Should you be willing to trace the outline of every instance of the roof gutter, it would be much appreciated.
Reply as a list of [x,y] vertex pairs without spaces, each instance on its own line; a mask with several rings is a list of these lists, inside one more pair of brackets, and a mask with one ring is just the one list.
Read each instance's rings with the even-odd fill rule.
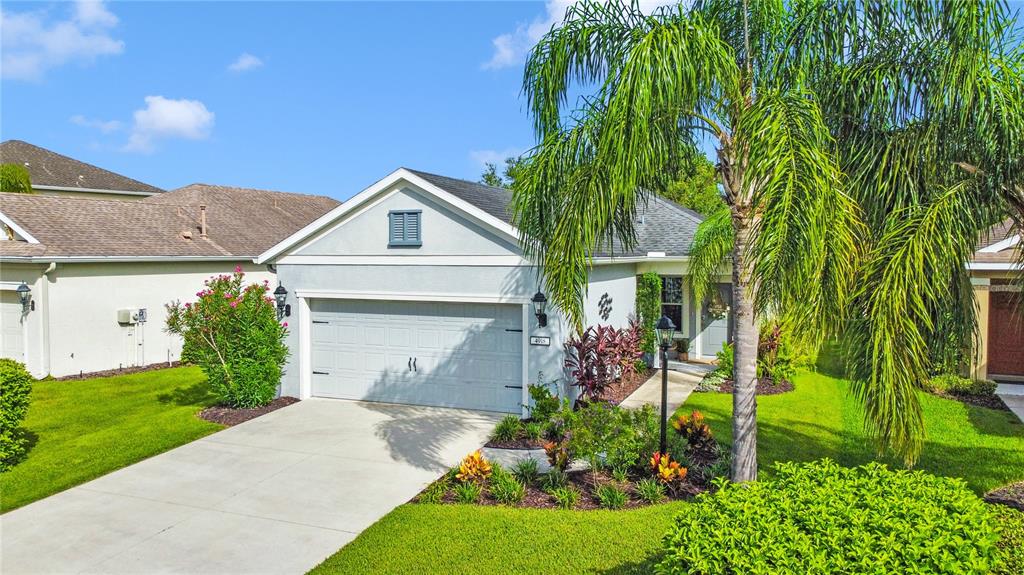
[[148,192],[138,191],[116,190],[60,186],[42,185],[31,185],[34,189],[50,191],[57,191],[80,192],[109,194],[141,196],[152,196],[162,192]]
[[0,261],[34,263],[49,263],[53,262],[68,263],[122,263],[145,262],[202,262],[247,261],[254,262],[255,258],[251,256],[6,256],[0,255]]

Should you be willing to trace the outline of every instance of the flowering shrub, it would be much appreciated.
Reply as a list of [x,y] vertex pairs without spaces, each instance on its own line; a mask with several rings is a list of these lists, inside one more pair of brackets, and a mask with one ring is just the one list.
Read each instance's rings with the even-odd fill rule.
[[278,323],[274,301],[268,283],[244,285],[244,274],[238,266],[233,274],[216,276],[206,281],[203,289],[196,293],[197,301],[188,303],[175,302],[168,305],[167,331],[183,337],[182,359],[196,364],[202,368],[212,389],[225,404],[240,408],[251,408],[267,404],[274,398],[288,352],[284,342],[288,325]]
[[483,456],[480,449],[464,457],[461,463],[456,478],[463,483],[482,483],[492,474],[492,466]]
[[702,451],[713,450],[715,445],[712,432],[710,428],[707,424],[703,415],[700,411],[694,410],[689,416],[682,415],[672,418],[671,423],[672,427],[682,436],[686,438],[687,442],[691,449]]
[[673,461],[670,455],[655,452],[651,458],[650,464],[656,478],[663,484],[670,485],[685,478],[688,472],[687,468],[683,467],[679,462]]
[[571,338],[566,344],[566,354],[565,365],[569,370],[576,386],[580,388],[582,397],[592,401],[600,398],[605,388],[618,378],[635,373],[643,352],[641,348],[643,335],[642,326],[636,319],[632,319],[628,327],[621,329],[605,326],[588,327],[580,336]]

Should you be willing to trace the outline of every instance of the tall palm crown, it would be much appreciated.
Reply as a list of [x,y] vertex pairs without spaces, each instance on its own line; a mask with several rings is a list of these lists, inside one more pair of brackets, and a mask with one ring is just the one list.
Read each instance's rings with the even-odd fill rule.
[[[579,328],[582,322],[581,304],[593,255],[616,244],[633,244],[636,205],[663,187],[685,148],[706,133],[714,143],[728,211],[711,218],[698,237],[697,271],[714,269],[730,250],[733,262],[735,366],[733,477],[755,478],[757,315],[785,312],[800,329],[844,332],[856,390],[865,403],[869,426],[886,445],[912,461],[921,448],[923,424],[913,387],[927,375],[927,350],[937,310],[951,308],[965,333],[974,325],[964,264],[981,229],[1001,215],[1024,216],[1020,176],[1024,113],[1022,50],[1006,6],[997,2],[956,3],[912,2],[904,4],[814,0],[741,2],[712,0],[642,14],[636,6],[585,1],[568,9],[563,23],[549,32],[532,51],[525,68],[524,87],[539,141],[514,191],[514,216],[529,254],[539,262],[551,298]],[[569,113],[569,93],[590,92]]]

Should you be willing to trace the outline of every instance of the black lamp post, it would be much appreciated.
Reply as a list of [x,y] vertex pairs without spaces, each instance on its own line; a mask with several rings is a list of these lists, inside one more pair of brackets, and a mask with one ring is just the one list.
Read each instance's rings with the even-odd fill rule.
[[661,404],[660,439],[660,451],[663,455],[667,450],[667,438],[666,434],[667,412],[667,351],[672,342],[676,327],[668,316],[663,315],[656,324],[655,328],[657,340],[661,351],[662,375]]
[[287,295],[287,291],[280,283],[273,293],[276,303],[278,320],[282,319],[282,317],[290,316],[290,305],[286,303]]
[[547,299],[545,295],[539,290],[531,299],[532,304],[533,303],[535,315],[537,319],[539,327],[546,327],[547,321],[546,307]]

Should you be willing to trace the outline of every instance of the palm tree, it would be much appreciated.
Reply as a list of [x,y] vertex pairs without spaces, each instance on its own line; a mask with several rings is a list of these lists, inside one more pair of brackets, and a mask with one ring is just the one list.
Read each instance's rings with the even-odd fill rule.
[[[845,332],[856,393],[865,402],[868,425],[882,443],[912,461],[921,448],[922,421],[913,387],[926,373],[926,343],[933,328],[927,312],[949,304],[951,290],[963,289],[963,264],[983,223],[1024,204],[1012,198],[1013,163],[1021,160],[1021,49],[1013,47],[1007,10],[995,1],[953,5],[866,3],[855,0],[745,3],[711,0],[661,9],[649,17],[633,6],[586,1],[568,8],[563,24],[552,29],[530,53],[523,85],[539,141],[514,189],[514,216],[529,255],[539,262],[551,299],[579,329],[582,325],[582,302],[593,255],[603,248],[635,242],[635,209],[661,188],[686,148],[703,136],[713,142],[728,210],[714,215],[698,237],[695,291],[701,291],[702,270],[716,267],[726,253],[732,256],[735,357],[732,478],[741,481],[756,479],[756,376],[758,317],[783,312],[798,328],[814,333]],[[592,90],[575,110],[567,110],[569,93]],[[946,277],[919,268],[929,263]],[[954,167],[951,156],[974,171]]]

